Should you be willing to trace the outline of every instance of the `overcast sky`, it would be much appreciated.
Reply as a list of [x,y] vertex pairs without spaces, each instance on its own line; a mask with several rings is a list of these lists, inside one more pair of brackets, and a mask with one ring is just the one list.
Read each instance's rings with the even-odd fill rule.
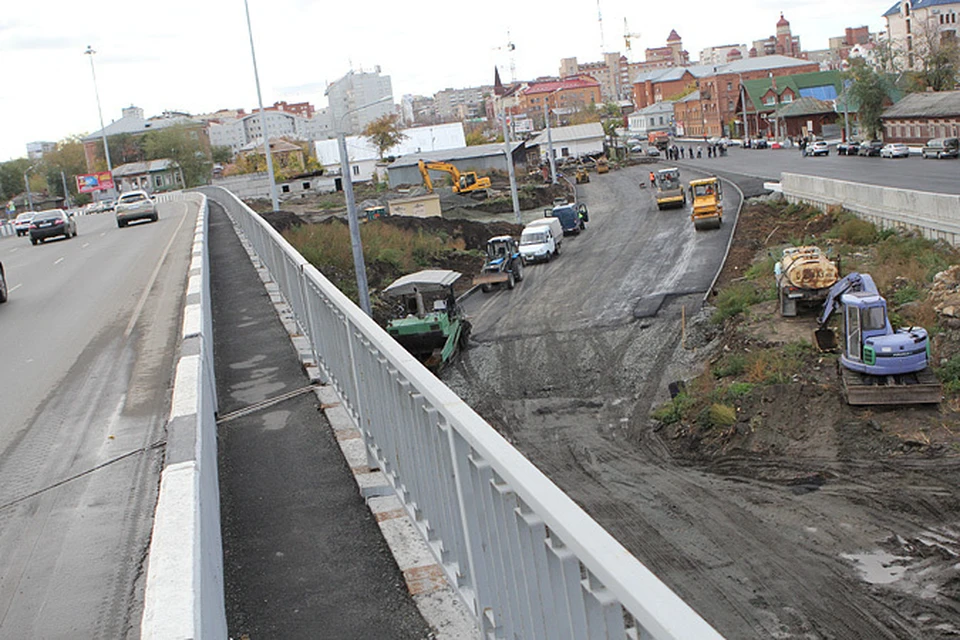
[[[867,25],[875,32],[886,27],[882,15],[893,1],[846,0],[841,11],[835,0],[741,0],[733,4],[707,0],[639,3],[626,0],[601,0],[603,48],[597,0],[568,1],[402,2],[379,0],[333,3],[308,0],[249,0],[263,101],[309,101],[319,108],[327,105],[323,88],[352,69],[371,71],[377,66],[391,78],[395,97],[492,83],[494,66],[500,66],[503,81],[510,80],[510,57],[506,51],[509,30],[518,80],[557,74],[561,57],[575,56],[582,62],[599,60],[601,50],[619,51],[639,62],[646,47],[663,46],[671,29],[677,30],[693,60],[705,46],[747,43],[772,35],[782,10],[805,49],[826,48],[829,36],[842,35],[845,27]],[[169,109],[200,114],[222,108],[255,108],[257,101],[243,1],[171,0],[155,3],[104,0],[94,3],[38,0],[5,3],[0,20],[0,60],[4,82],[0,88],[0,162],[25,156],[28,141],[58,141],[70,135],[91,133],[100,129],[87,46],[92,45],[104,123],[119,119],[123,106],[141,106],[148,117]],[[641,34],[627,53],[623,39],[625,17],[631,32]]]

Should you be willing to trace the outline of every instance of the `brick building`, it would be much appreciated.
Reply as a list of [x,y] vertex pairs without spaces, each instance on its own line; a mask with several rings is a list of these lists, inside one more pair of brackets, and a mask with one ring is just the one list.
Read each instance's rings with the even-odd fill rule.
[[960,0],[899,0],[883,15],[887,22],[887,30],[888,36],[896,51],[902,52],[899,61],[908,70],[920,70],[923,65],[923,58],[936,43],[956,42],[958,35],[958,14],[960,14]]
[[[735,107],[738,121],[742,123],[744,111],[746,112],[747,130],[751,137],[761,136],[766,137],[776,135],[776,112],[783,107],[809,97],[823,103],[835,103],[843,90],[842,75],[839,71],[817,71],[815,72],[794,74],[787,76],[763,77],[756,79],[744,80],[742,91],[738,97]],[[815,118],[820,124],[814,126],[819,136],[823,123],[831,123],[836,120],[824,116]],[[812,104],[806,105],[813,109],[814,114],[822,111],[822,106]],[[800,111],[795,109],[781,112],[795,117]],[[738,137],[744,135],[742,124],[735,133]],[[781,129],[781,135],[785,135],[786,129]],[[850,108],[855,114],[855,106]]]
[[885,109],[881,117],[885,142],[902,142],[908,144],[925,144],[929,139],[960,136],[960,91],[945,91],[943,92],[921,92],[909,94],[895,104]]
[[539,124],[543,123],[543,118],[546,104],[550,111],[571,112],[592,105],[602,103],[600,83],[590,76],[576,76],[560,80],[537,82],[529,84],[518,92],[518,111],[525,114]]

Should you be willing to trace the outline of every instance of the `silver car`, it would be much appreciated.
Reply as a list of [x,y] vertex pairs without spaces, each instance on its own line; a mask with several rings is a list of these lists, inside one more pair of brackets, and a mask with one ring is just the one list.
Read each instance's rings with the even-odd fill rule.
[[17,216],[14,222],[14,226],[17,236],[23,236],[28,234],[31,220],[32,220],[35,214],[34,212],[23,212]]
[[130,222],[144,219],[156,222],[158,218],[156,206],[149,194],[141,190],[137,190],[121,194],[116,203],[115,212],[118,227],[123,228]]

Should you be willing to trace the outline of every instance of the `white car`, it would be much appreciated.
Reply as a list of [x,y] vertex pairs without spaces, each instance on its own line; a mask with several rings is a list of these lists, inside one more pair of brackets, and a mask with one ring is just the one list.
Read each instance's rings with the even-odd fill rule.
[[809,156],[817,156],[821,155],[825,156],[829,156],[829,145],[824,141],[814,141],[804,148],[804,155]]
[[30,221],[31,222],[36,212],[24,212],[19,214],[14,221],[14,226],[17,237],[29,234]]
[[899,143],[888,143],[880,149],[880,158],[905,158],[909,157],[909,149],[905,144]]

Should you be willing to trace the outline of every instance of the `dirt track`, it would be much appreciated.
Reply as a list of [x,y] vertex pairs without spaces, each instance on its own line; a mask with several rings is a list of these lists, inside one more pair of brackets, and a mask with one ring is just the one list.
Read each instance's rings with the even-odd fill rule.
[[[565,239],[563,256],[551,263],[529,267],[518,289],[474,296],[466,302],[475,327],[471,347],[442,377],[554,481],[728,638],[939,638],[960,635],[957,521],[960,466],[956,457],[880,457],[855,445],[875,438],[868,419],[809,425],[809,433],[784,435],[820,445],[780,449],[774,454],[737,452],[700,463],[671,452],[665,431],[648,418],[651,408],[668,398],[667,384],[692,376],[710,355],[713,328],[699,312],[700,301],[720,263],[738,196],[729,188],[724,230],[696,234],[682,211],[657,211],[650,194],[637,188],[647,170],[634,168],[603,175],[581,188],[581,198],[590,207],[591,223],[583,236]],[[771,438],[790,423],[793,408],[808,410],[832,392],[821,385],[797,385],[769,407]],[[681,316],[688,322],[681,345]]]

